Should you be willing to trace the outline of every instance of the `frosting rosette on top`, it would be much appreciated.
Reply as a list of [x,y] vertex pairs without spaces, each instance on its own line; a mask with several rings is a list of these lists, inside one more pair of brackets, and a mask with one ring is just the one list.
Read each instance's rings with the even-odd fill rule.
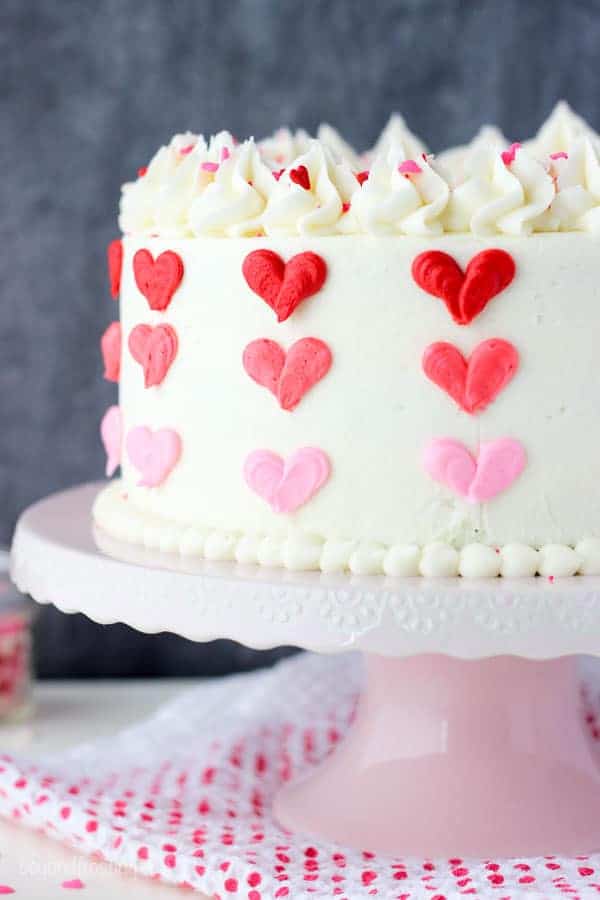
[[574,142],[568,153],[564,152],[555,155],[551,162],[551,172],[555,180],[556,196],[549,211],[548,216],[554,228],[566,231],[581,230],[600,231],[600,163],[598,154],[589,138],[580,138]]
[[427,148],[423,142],[409,130],[403,117],[397,113],[393,113],[390,117],[381,134],[372,149],[365,154],[366,160],[373,160],[377,157],[386,157],[390,150],[399,151],[403,154],[403,159],[413,159],[421,157],[427,153]]
[[270,137],[255,143],[252,139],[238,144],[226,130],[209,139],[189,132],[175,135],[168,145],[160,149],[135,181],[123,186],[119,221],[122,232],[172,237],[282,235],[402,234],[435,236],[444,232],[525,236],[533,232],[555,231],[600,230],[600,136],[564,103],[559,103],[533,140],[513,145],[493,126],[484,126],[469,144],[442,152],[438,157],[428,154],[423,143],[409,130],[401,116],[392,115],[373,149],[359,154],[330,125],[320,125],[317,140],[301,130],[280,129]]
[[303,129],[299,129],[294,132],[286,128],[280,128],[272,135],[258,142],[258,147],[262,157],[267,164],[276,171],[288,166],[299,156],[308,151],[312,137]]
[[554,154],[562,152],[568,152],[579,139],[587,138],[597,151],[600,145],[600,136],[587,123],[584,119],[577,115],[565,101],[559,101],[549,117],[543,124],[534,138],[524,143],[524,148],[537,158],[543,160]]
[[189,214],[189,222],[192,232],[196,235],[235,236],[248,236],[262,233],[262,215],[269,195],[277,185],[272,172],[263,161],[253,140],[248,140],[227,155],[214,172],[212,179],[191,203]]
[[516,144],[511,150],[500,153],[495,149],[482,147],[465,162],[465,180],[453,189],[444,217],[444,230],[452,232],[469,232],[484,236],[497,233],[515,235],[524,235],[534,230],[537,222],[550,206],[555,196],[555,186],[552,178],[543,165]]
[[317,141],[312,141],[309,150],[297,159],[292,166],[277,174],[274,190],[270,194],[262,220],[264,230],[267,235],[320,235],[335,234],[338,230],[338,224],[346,209],[345,204],[349,204],[353,193],[359,184],[347,163],[335,161],[330,151]]
[[435,170],[427,157],[407,160],[402,147],[392,146],[384,154],[380,154],[374,159],[367,178],[352,199],[352,216],[359,226],[356,230],[377,235],[400,233],[416,235],[436,235],[444,231],[440,218],[448,202],[449,194],[449,185]]
[[182,237],[192,235],[189,223],[189,213],[194,200],[213,179],[215,167],[219,166],[222,160],[233,153],[235,143],[231,133],[224,131],[213,137],[208,146],[202,136],[189,133],[175,135],[168,146],[162,147],[153,158],[146,169],[142,169],[136,182],[125,184],[122,189],[119,223],[123,233],[140,233]]
[[438,170],[453,188],[464,181],[472,167],[474,157],[484,150],[499,154],[510,146],[510,142],[497,127],[489,125],[483,125],[470,143],[446,150],[436,155],[436,165]]

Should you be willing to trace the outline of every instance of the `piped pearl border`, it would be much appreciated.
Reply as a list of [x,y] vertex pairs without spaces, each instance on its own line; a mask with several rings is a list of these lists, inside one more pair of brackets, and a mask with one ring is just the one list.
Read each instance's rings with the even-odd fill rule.
[[116,539],[162,552],[201,557],[216,561],[236,561],[240,563],[284,568],[295,571],[350,572],[357,575],[371,575],[444,577],[524,577],[538,575],[552,577],[600,574],[600,538],[581,539],[574,547],[560,544],[548,544],[538,549],[524,544],[511,543],[499,548],[473,543],[458,550],[442,541],[419,546],[415,544],[386,545],[348,540],[344,541],[325,540],[316,536],[296,535],[280,538],[178,525],[157,516],[136,510],[124,495],[120,481],[116,480],[107,485],[96,498],[92,516],[98,526]]

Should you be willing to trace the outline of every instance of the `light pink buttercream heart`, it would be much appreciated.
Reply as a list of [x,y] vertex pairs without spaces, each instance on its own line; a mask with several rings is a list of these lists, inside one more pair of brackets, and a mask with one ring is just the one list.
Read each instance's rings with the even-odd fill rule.
[[106,474],[108,478],[115,472],[121,461],[122,433],[122,415],[119,406],[115,405],[108,408],[101,421],[100,430],[101,437],[105,450],[107,458],[106,465]]
[[318,448],[303,448],[296,451],[286,460],[274,452],[266,450],[258,450],[249,454],[244,463],[244,476],[248,485],[254,492],[267,501],[276,513],[292,513],[311,499],[319,490],[328,478],[330,473],[330,463],[325,453]]
[[503,438],[488,442],[481,442],[476,460],[463,444],[453,439],[443,439],[433,440],[425,449],[423,456],[423,465],[430,476],[435,480],[444,484],[471,503],[485,502],[508,488],[522,472],[526,464],[526,454],[524,448],[517,440]]
[[126,438],[127,453],[135,468],[139,470],[142,476],[137,486],[156,487],[164,482],[176,464],[181,454],[181,440],[177,432],[171,429],[162,429],[154,431],[144,426],[137,426],[129,431]]

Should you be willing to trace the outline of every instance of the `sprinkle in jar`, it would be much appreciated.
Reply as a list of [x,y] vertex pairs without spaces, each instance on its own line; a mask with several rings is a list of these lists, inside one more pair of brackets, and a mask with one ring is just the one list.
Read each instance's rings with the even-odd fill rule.
[[31,628],[32,616],[31,607],[26,599],[16,591],[2,570],[2,561],[0,557],[0,721],[20,719],[25,717],[31,712],[32,676]]

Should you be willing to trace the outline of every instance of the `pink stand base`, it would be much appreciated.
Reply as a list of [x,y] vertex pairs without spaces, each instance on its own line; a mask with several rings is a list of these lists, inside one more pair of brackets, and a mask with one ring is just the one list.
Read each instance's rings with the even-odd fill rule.
[[445,656],[424,655],[401,659],[367,656],[367,681],[352,730],[344,743],[321,767],[302,782],[285,786],[275,800],[275,815],[289,829],[357,848],[403,856],[432,857],[489,857],[587,853],[600,849],[600,765],[584,724],[575,656],[539,662],[507,656],[467,662]]

